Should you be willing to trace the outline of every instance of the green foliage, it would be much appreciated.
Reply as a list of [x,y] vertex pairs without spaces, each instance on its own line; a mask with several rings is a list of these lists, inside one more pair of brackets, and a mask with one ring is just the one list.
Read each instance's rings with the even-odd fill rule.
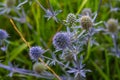
[[[97,46],[90,47],[90,43],[88,41],[88,45],[85,52],[83,52],[83,54],[86,53],[86,56],[84,61],[89,69],[93,72],[87,73],[87,80],[120,80],[120,58],[119,58],[109,55],[110,53],[108,49],[109,48],[113,46],[113,42],[112,41],[111,36],[102,34],[103,33],[100,33],[95,35],[95,38],[98,43],[101,45]],[[15,22],[15,23],[20,31],[28,42],[30,42],[30,45],[36,45],[43,46],[44,49],[48,49],[49,48],[54,49],[52,43],[52,39],[54,34],[61,30],[63,30],[64,32],[65,28],[63,24],[57,23],[52,19],[51,18],[48,22],[47,20],[48,19],[44,17],[45,12],[41,9],[37,3],[34,0],[30,2],[25,4],[23,7],[25,7],[25,10],[27,21],[28,22],[33,26],[32,29],[28,28],[28,26],[26,23],[22,24],[16,21]],[[32,70],[32,65],[33,67],[32,60],[30,64],[30,58],[28,54],[28,48],[26,44],[22,41],[20,37],[14,29],[11,24],[8,17],[1,15],[0,16],[0,29],[4,29],[9,33],[9,37],[8,40],[10,40],[9,46],[7,52],[4,52],[0,51],[0,61],[1,59],[3,63],[8,64],[9,60],[16,64],[20,64],[18,65],[23,68],[27,68]],[[99,0],[50,0],[52,7],[53,5],[54,10],[59,10],[59,9],[63,10],[57,17],[61,19],[61,20],[65,20],[68,14],[70,13],[74,13],[77,15],[81,13],[81,9],[82,10],[85,8],[91,8],[92,12],[96,12],[98,8],[99,2]],[[96,19],[96,23],[98,21],[106,21],[111,17],[117,18],[119,24],[120,16],[120,12],[110,12],[109,1],[107,0],[103,0],[100,10]],[[29,76],[22,75],[16,74],[11,78],[6,76],[8,75],[8,71],[0,68],[0,80],[16,80],[16,78],[19,80],[47,80],[45,79],[41,79]],[[44,7],[45,5],[45,8],[49,8],[49,5],[47,4],[47,0],[39,0]],[[110,0],[114,3],[112,3],[113,7],[117,7],[116,5],[120,6],[118,3],[120,4],[120,1],[118,0]],[[50,66],[53,67],[55,71],[58,75],[61,74],[59,70],[59,66],[55,67],[56,66]],[[4,53],[9,54],[9,59],[5,59],[8,58]],[[9,14],[16,16],[14,12]],[[118,44],[120,44],[120,38],[118,38]],[[49,56],[49,53],[45,53],[46,56]],[[29,7],[27,6],[25,5],[29,5]],[[43,41],[39,40],[42,39]],[[3,1],[5,0],[1,0]]]

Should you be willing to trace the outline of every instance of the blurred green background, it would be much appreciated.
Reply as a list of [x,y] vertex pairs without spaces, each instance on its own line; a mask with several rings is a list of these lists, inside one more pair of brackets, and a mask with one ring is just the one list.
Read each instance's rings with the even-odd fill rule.
[[[24,10],[25,10],[27,22],[29,22],[32,26],[33,29],[29,29],[27,24],[26,23],[22,24],[16,21],[14,21],[16,25],[19,30],[23,35],[27,41],[31,43],[31,47],[33,45],[37,45],[41,46],[45,49],[51,48],[52,49],[53,49],[52,40],[53,35],[57,32],[60,31],[65,31],[65,26],[59,23],[57,23],[52,19],[51,18],[48,22],[47,20],[48,19],[44,17],[45,13],[34,0],[29,0],[29,2],[24,5],[23,6]],[[86,68],[93,70],[91,71],[93,72],[87,73],[87,80],[120,80],[120,59],[113,56],[109,55],[110,51],[109,52],[108,48],[113,47],[113,43],[111,38],[109,35],[105,35],[105,34],[100,33],[95,35],[96,40],[100,43],[100,46],[93,46],[91,49],[91,53],[89,61],[86,62]],[[33,64],[28,54],[28,49],[27,45],[23,42],[21,38],[18,34],[14,29],[11,24],[9,18],[3,15],[0,15],[0,29],[4,29],[8,32],[10,37],[8,39],[10,42],[7,52],[7,53],[0,51],[0,60],[2,60],[2,63],[8,65],[8,61],[10,61],[15,65],[19,65],[19,67],[23,68],[32,69],[32,64]],[[51,5],[52,5],[54,10],[62,10],[62,11],[57,17],[62,20],[65,20],[67,16],[69,13],[73,13],[75,14],[79,12],[79,15],[83,9],[86,8],[91,8],[91,9],[93,13],[97,11],[98,10],[99,0],[50,0]],[[113,7],[120,7],[120,0],[109,0],[102,0],[102,4],[101,4],[99,13],[97,17],[96,22],[102,21],[106,21],[110,18],[114,18],[119,20],[117,21],[120,21],[120,11],[112,12],[110,12],[110,3],[111,3]],[[18,74],[13,74],[15,75],[11,78],[6,75],[10,72],[1,68],[0,69],[0,80],[46,80],[48,79],[44,79],[36,78],[31,76],[27,76]],[[46,8],[49,8],[49,6],[47,2],[47,0],[39,0],[42,5]],[[55,67],[54,70],[58,75],[63,73],[60,73],[59,66],[51,66],[52,68]],[[17,16],[14,12],[13,10],[10,14],[10,15],[15,16]],[[39,40],[42,39],[47,45],[45,46],[42,41]],[[118,38],[118,45],[120,42],[120,38]],[[9,59],[7,58],[6,54],[10,56]],[[44,55],[49,56],[49,52]],[[5,0],[1,0],[2,3]],[[102,25],[103,27],[105,26],[103,25]]]

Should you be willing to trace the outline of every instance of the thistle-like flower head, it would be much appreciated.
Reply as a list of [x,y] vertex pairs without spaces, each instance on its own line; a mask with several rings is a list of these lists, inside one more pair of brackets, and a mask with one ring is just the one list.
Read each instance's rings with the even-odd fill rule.
[[66,20],[68,24],[69,23],[71,24],[75,23],[76,19],[76,17],[73,13],[69,13]]
[[39,60],[37,59],[41,57],[41,56],[44,52],[44,51],[41,47],[37,46],[33,46],[35,47],[31,47],[29,51],[30,58],[34,60]]
[[83,28],[84,29],[88,30],[89,28],[93,26],[93,23],[90,17],[88,16],[82,16],[80,21],[81,25]]
[[61,49],[62,50],[66,48],[70,45],[70,39],[67,33],[65,32],[58,32],[58,34],[57,32],[53,38],[53,44],[57,49]]
[[118,21],[114,19],[109,19],[107,22],[108,31],[113,33],[117,31],[118,29]]

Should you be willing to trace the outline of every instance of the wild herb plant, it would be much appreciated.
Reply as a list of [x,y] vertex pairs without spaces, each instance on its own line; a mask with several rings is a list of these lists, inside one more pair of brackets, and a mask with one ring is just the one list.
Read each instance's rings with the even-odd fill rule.
[[[108,21],[96,19],[100,17],[99,15],[101,10],[101,9],[103,1],[99,0],[96,11],[93,12],[92,8],[83,8],[83,7],[86,3],[88,0],[84,0],[80,7],[75,14],[75,12],[68,12],[65,18],[60,18],[59,15],[63,15],[64,9],[54,11],[55,7],[54,8],[50,0],[46,0],[47,7],[38,0],[30,1],[32,0],[5,0],[5,2],[0,2],[0,15],[7,18],[10,22],[13,30],[17,32],[13,32],[20,37],[20,39],[14,42],[13,42],[11,38],[15,35],[13,34],[9,34],[11,33],[9,30],[0,28],[0,55],[5,55],[5,57],[4,58],[0,57],[1,62],[0,63],[0,67],[5,69],[9,71],[9,74],[8,72],[4,73],[9,76],[8,80],[11,76],[14,79],[15,76],[20,77],[26,77],[20,79],[26,79],[30,80],[34,79],[31,76],[37,77],[37,79],[44,80],[96,80],[96,79],[100,80],[104,79],[105,80],[119,80],[120,70],[118,66],[119,66],[119,61],[116,59],[119,59],[120,55],[119,44],[117,44],[117,43],[119,39],[119,21],[113,18],[109,19]],[[39,20],[42,10],[45,14],[46,15],[41,15],[43,19],[43,24],[45,25],[49,22],[50,22],[50,26],[52,26],[51,22],[54,23],[54,26],[59,24],[63,26],[63,30],[58,29],[55,33],[50,39],[50,40],[45,41],[43,37],[47,36],[48,38],[48,34],[41,37],[40,29],[46,29],[44,33],[43,34],[48,31],[49,34],[49,30],[47,25],[47,28],[40,28],[39,22],[41,22]],[[106,37],[108,33],[112,38],[112,43],[114,47],[115,48],[112,48],[110,46],[106,47],[111,49],[106,49],[105,42],[103,46],[99,42],[101,39],[101,35],[100,37],[97,35],[101,34]],[[116,70],[117,74],[113,75],[117,77],[112,77],[111,74],[113,74],[109,71],[113,70],[114,66],[113,65],[111,69],[110,63],[111,59],[111,56],[106,53],[109,52],[116,56],[115,58],[116,64],[115,62],[116,67],[115,72]],[[110,13],[114,12],[119,11],[119,7],[117,7],[113,8],[111,3],[113,2],[110,0],[109,1],[108,5]],[[99,50],[106,54],[105,55],[105,59],[99,61],[99,55],[97,55],[97,54]],[[18,65],[22,65],[19,61],[24,63],[25,67],[23,66],[14,66],[14,62],[17,62]],[[32,9],[26,11],[25,5],[26,6],[27,5],[32,6]],[[18,51],[14,49],[12,52],[12,46],[16,46],[16,45],[21,47],[18,47]],[[30,19],[31,15],[28,13],[30,13],[32,12],[34,16]],[[100,61],[106,62],[104,63],[106,64],[100,65]],[[28,53],[21,56],[19,53],[23,53],[21,51],[24,53]],[[18,58],[16,58],[18,54],[19,54],[22,59]],[[94,58],[94,54],[92,53],[96,53],[96,57],[98,58]],[[97,75],[98,72],[101,76]],[[81,3],[83,1],[77,1]],[[34,18],[36,22],[35,24],[34,22]],[[114,60],[114,55],[112,57]],[[38,7],[39,5],[39,8],[35,8]],[[105,14],[100,13],[103,15]],[[109,37],[107,40],[110,39]],[[25,49],[25,51],[22,50]],[[93,67],[94,65],[95,69]],[[36,26],[38,27],[33,27]],[[46,42],[49,41],[48,43]],[[20,44],[23,43],[22,45]],[[9,54],[12,53],[14,54]]]
[[107,33],[110,34],[110,35],[113,40],[114,49],[113,47],[111,50],[113,52],[112,56],[113,55],[117,57],[120,57],[120,53],[117,42],[118,34],[119,28],[118,21],[114,19],[110,19],[106,22],[108,23],[105,23],[105,24],[107,28]]

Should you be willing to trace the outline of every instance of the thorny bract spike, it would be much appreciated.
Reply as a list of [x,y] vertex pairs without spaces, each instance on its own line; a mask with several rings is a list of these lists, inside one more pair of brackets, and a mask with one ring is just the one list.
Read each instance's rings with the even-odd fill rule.
[[48,4],[50,7],[50,9],[46,9],[42,6],[38,0],[35,1],[39,4],[39,6],[44,10],[45,14],[46,12],[45,17],[49,19],[48,20],[52,18],[57,22],[59,22],[58,18],[56,17],[60,12],[61,14],[62,10],[54,11],[51,5],[50,4],[49,0],[48,1],[49,4]]

